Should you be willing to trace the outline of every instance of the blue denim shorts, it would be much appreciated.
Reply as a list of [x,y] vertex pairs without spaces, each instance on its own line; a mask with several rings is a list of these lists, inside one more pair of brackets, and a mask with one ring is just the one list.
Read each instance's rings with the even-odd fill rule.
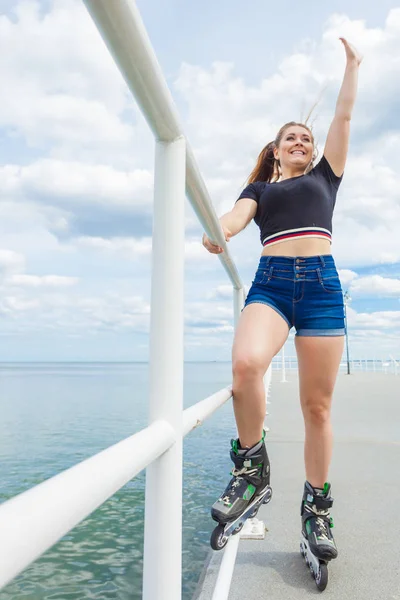
[[245,306],[254,303],[260,303],[268,305],[278,312],[287,323],[290,330],[294,326],[296,330],[296,336],[344,336],[345,332],[344,300],[340,281],[332,255],[319,255],[309,257],[261,256],[258,268],[246,299]]

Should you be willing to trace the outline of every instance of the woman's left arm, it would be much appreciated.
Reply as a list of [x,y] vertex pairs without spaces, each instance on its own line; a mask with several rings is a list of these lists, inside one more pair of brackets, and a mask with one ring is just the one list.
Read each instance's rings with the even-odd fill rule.
[[351,116],[356,97],[358,80],[358,69],[363,57],[356,49],[343,38],[340,38],[345,48],[347,61],[343,82],[338,96],[334,118],[332,122],[328,133],[324,150],[324,154],[335,174],[340,177],[343,173],[347,156],[349,141]]

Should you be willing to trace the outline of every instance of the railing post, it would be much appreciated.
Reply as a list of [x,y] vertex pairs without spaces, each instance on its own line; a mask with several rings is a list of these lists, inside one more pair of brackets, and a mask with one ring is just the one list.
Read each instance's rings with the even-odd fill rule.
[[183,376],[184,348],[183,344],[184,326],[183,286],[184,274],[184,212],[185,190],[185,157],[186,151],[184,137],[171,142],[157,142],[156,147],[152,261],[151,321],[150,330],[150,378],[149,423],[162,418],[167,420],[176,431],[176,442],[146,469],[145,532],[143,582],[143,600],[181,600],[182,524],[182,442]]
[[238,289],[234,288],[233,287],[233,292],[234,314],[234,325],[235,329],[236,329],[240,316],[242,310],[245,302],[245,293],[243,288]]
[[282,346],[281,355],[281,361],[282,359],[281,367],[281,371],[282,377],[281,382],[287,382],[286,376],[285,361],[285,345]]

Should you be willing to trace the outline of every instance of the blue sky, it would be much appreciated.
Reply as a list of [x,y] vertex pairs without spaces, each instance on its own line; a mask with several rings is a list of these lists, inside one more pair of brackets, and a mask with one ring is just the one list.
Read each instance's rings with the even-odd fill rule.
[[[35,1],[0,0],[0,37],[2,93],[0,100],[0,360],[144,360],[148,358],[154,139],[83,5],[79,0]],[[282,2],[276,7],[258,0],[246,6],[241,2],[198,2],[139,0],[138,5],[219,216],[231,208],[260,150],[285,121],[301,118],[320,96],[313,128],[321,156],[346,62],[339,36],[344,36],[365,54],[360,70],[359,92],[353,116],[349,156],[334,215],[332,249],[344,288],[350,291],[349,326],[352,355],[361,358],[400,356],[400,241],[399,106],[400,4],[386,0],[376,3],[352,2]],[[231,288],[219,260],[205,252],[200,243],[202,231],[188,202],[186,209],[185,318],[185,356],[187,360],[229,360],[233,336]],[[261,250],[257,227],[253,224],[230,242],[230,249],[246,287],[251,283]],[[293,332],[286,353],[294,355]]]

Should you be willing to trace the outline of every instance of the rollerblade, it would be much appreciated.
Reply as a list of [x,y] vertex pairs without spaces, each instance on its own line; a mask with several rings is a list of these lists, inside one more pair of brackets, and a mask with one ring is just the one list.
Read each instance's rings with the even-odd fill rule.
[[338,556],[338,552],[335,543],[331,530],[333,527],[333,520],[328,513],[333,504],[333,499],[330,494],[331,487],[329,483],[325,483],[323,490],[319,491],[314,488],[306,480],[301,508],[302,526],[300,549],[301,553],[315,580],[318,589],[321,591],[325,590],[328,582],[328,562]]
[[235,467],[231,471],[232,478],[222,495],[213,505],[211,509],[211,516],[218,524],[212,533],[210,543],[213,550],[221,550],[226,544],[230,536],[239,533],[247,519],[255,517],[261,505],[269,502],[272,496],[272,490],[270,486],[270,465],[264,441],[265,435],[264,431],[262,440],[250,449],[242,449],[238,439],[231,441],[231,448],[230,455]]

